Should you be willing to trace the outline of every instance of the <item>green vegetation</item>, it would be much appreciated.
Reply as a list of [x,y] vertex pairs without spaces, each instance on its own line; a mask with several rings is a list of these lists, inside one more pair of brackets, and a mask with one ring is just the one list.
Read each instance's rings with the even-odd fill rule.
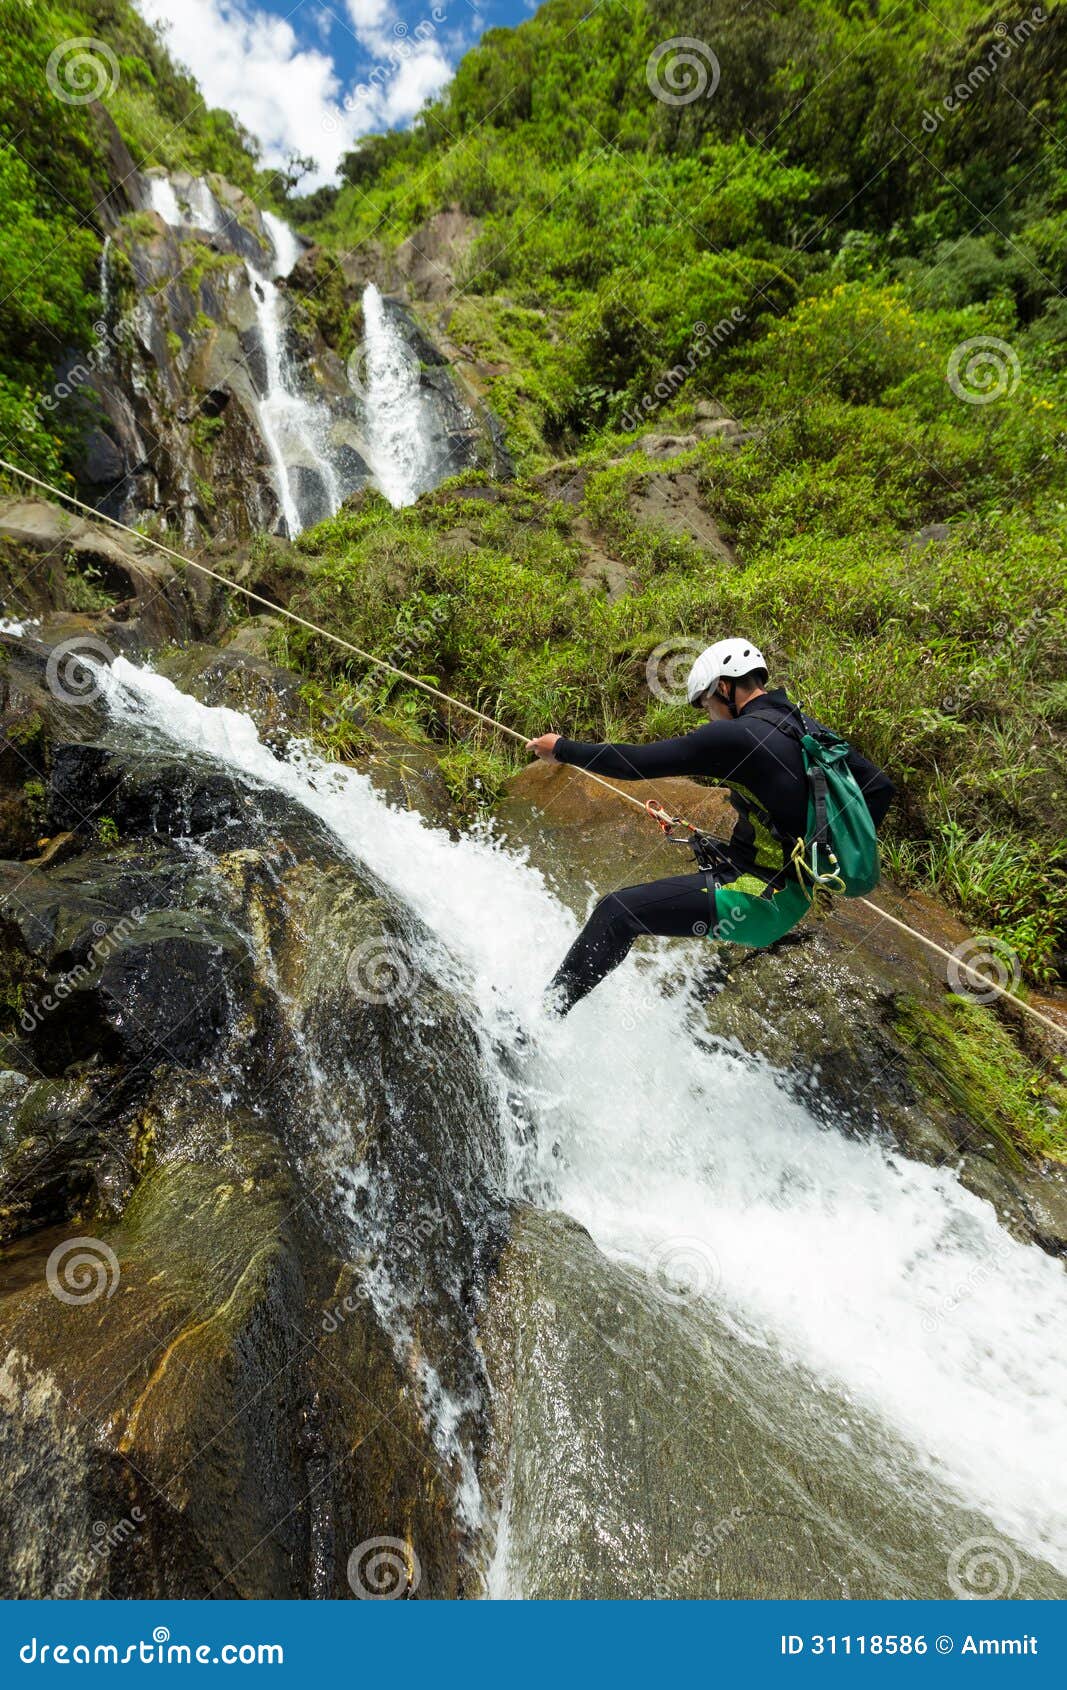
[[[633,738],[684,729],[686,712],[649,694],[644,662],[662,641],[702,643],[735,626],[752,632],[800,699],[888,765],[900,789],[887,847],[893,870],[908,883],[928,883],[1015,948],[1035,981],[1062,971],[1067,894],[1067,675],[1064,458],[1067,117],[1057,93],[1067,67],[1067,6],[1005,15],[973,0],[936,13],[916,2],[879,10],[806,0],[770,12],[740,3],[599,8],[552,0],[516,31],[490,31],[410,133],[368,138],[343,163],[344,186],[305,201],[303,227],[328,247],[399,243],[451,205],[472,221],[448,325],[505,423],[524,478],[489,501],[464,499],[461,485],[400,513],[369,497],[301,541],[309,571],[300,607],[377,652],[400,648],[452,691],[523,729]],[[648,519],[640,494],[666,470],[695,477],[701,505],[736,552],[737,568]],[[652,97],[645,72],[656,44],[681,34],[710,44],[721,68],[714,96],[674,105]],[[716,400],[751,433],[739,450],[705,438],[665,465],[633,449],[644,432],[691,433],[697,400]],[[387,699],[462,761],[512,753],[400,686]],[[626,570],[630,588],[614,599],[581,577],[587,534]],[[325,681],[336,658],[300,639],[303,660]],[[566,457],[579,503],[552,502],[569,477],[548,465]]]
[[32,778],[23,784],[22,790],[25,801],[34,825],[39,826],[43,824],[46,817],[48,796],[46,787],[42,781],[36,778]]
[[993,1140],[1010,1161],[1019,1162],[1020,1151],[1061,1162],[1067,1161],[1066,1087],[1030,1061],[1017,1046],[1006,1029],[978,1005],[962,997],[950,996],[944,1008],[928,1009],[907,998],[898,1005],[897,1029],[922,1065],[920,1084],[932,1077],[935,1090],[968,1120],[983,1123]]
[[[649,693],[645,660],[663,642],[699,645],[734,626],[752,632],[797,696],[888,766],[901,790],[886,848],[893,873],[931,886],[1015,948],[1036,983],[1062,972],[1067,893],[1067,646],[1064,603],[1067,206],[1066,6],[1002,14],[981,0],[859,8],[837,0],[791,0],[774,10],[729,0],[618,5],[551,0],[519,30],[492,30],[409,132],[366,137],[343,162],[343,183],[287,207],[321,246],[293,283],[295,309],[344,357],[362,333],[336,255],[366,242],[393,249],[450,206],[469,221],[446,327],[505,424],[521,479],[503,488],[471,475],[398,513],[370,494],[303,539],[294,606],[522,729],[634,738],[683,730],[687,712]],[[257,172],[254,148],[229,115],[210,111],[127,0],[8,1],[14,25],[0,79],[0,194],[0,439],[8,453],[53,479],[61,473],[80,418],[46,403],[64,351],[91,344],[101,238],[95,215],[113,122],[139,166],[214,172],[278,206],[295,181]],[[514,748],[408,687],[338,668],[335,650],[290,629],[283,655],[305,667],[312,725],[335,753],[356,755],[366,736],[336,711],[339,686],[358,686],[370,710],[443,748],[446,779],[465,806],[492,802],[515,759]],[[43,69],[56,45],[82,35],[106,41],[120,73],[98,109],[41,96]],[[706,42],[719,67],[712,96],[670,103],[652,93],[657,45],[680,34]],[[652,520],[650,499],[667,473],[690,478],[689,505],[722,533],[718,550]],[[697,402],[713,400],[743,423],[744,445],[699,436]],[[639,449],[646,431],[689,435],[689,449],[665,463]],[[608,592],[591,567],[590,546],[611,559],[624,590]],[[199,421],[194,443],[209,463],[214,425]],[[193,280],[221,262],[206,246]]]
[[[35,473],[63,486],[71,453],[86,420],[86,405],[61,392],[55,372],[71,348],[91,349],[100,306],[98,287],[102,236],[97,204],[109,183],[108,156],[116,128],[140,170],[154,166],[220,174],[263,200],[280,203],[280,186],[270,173],[257,171],[254,145],[229,113],[208,109],[196,84],[169,59],[158,34],[126,0],[4,1],[4,57],[0,70],[0,290],[0,451]],[[104,42],[112,55],[63,52],[62,45],[82,38]],[[79,95],[98,89],[101,104],[72,103],[56,94],[54,88]]]

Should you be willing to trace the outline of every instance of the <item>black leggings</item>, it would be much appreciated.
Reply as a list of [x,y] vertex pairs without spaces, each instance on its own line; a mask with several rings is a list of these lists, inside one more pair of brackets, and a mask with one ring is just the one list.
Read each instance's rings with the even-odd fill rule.
[[553,1006],[563,1015],[625,959],[635,939],[644,934],[671,937],[706,936],[716,920],[715,896],[709,894],[707,878],[698,872],[626,888],[601,898],[547,989]]

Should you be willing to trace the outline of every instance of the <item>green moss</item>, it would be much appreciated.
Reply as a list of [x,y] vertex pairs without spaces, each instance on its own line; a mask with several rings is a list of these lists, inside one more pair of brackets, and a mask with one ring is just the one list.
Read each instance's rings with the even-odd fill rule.
[[5,723],[5,736],[9,742],[20,747],[25,752],[36,751],[42,747],[45,729],[44,720],[38,711],[31,711],[26,714]]
[[33,822],[35,826],[42,826],[47,813],[47,789],[44,783],[38,779],[30,779],[23,784],[22,791]]
[[132,239],[145,241],[150,240],[159,233],[159,223],[155,214],[148,211],[127,213],[121,220],[119,227],[120,238],[124,236]]
[[446,754],[438,760],[441,773],[458,810],[463,814],[473,817],[493,807],[503,796],[514,769],[512,760],[490,749],[477,747],[461,747]]
[[92,612],[105,608],[114,601],[103,584],[103,578],[99,570],[91,564],[78,563],[72,555],[67,559],[65,575],[65,586],[67,601],[72,609],[79,612]]
[[190,437],[195,448],[205,457],[210,455],[225,427],[225,420],[221,415],[207,416],[198,412],[190,424]]
[[991,1009],[951,994],[942,1006],[932,1010],[907,996],[897,1001],[896,1029],[915,1055],[914,1080],[921,1091],[933,1086],[935,1093],[958,1110],[981,1132],[987,1132],[1009,1162],[1028,1157],[1067,1163],[1067,1085],[1029,1061]]

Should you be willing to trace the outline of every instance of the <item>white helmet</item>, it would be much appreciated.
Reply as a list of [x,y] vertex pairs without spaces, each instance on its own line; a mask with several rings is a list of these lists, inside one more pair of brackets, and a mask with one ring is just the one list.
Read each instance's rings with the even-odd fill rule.
[[707,690],[716,684],[720,678],[737,679],[756,669],[768,670],[766,660],[756,646],[738,637],[720,641],[703,651],[691,668],[687,682],[688,703],[695,705]]

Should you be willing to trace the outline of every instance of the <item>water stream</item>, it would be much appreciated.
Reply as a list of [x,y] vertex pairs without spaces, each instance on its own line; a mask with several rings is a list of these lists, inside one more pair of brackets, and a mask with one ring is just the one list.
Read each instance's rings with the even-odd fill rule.
[[365,400],[371,461],[377,483],[395,507],[409,504],[441,478],[441,469],[432,447],[418,360],[392,319],[378,287],[371,282],[363,293],[364,337],[362,378],[365,386]]
[[[336,513],[347,494],[366,483],[368,466],[378,487],[396,508],[411,503],[468,459],[469,442],[450,435],[457,417],[465,427],[471,420],[466,411],[425,384],[418,357],[377,286],[369,284],[363,293],[364,337],[348,368],[353,397],[332,402],[320,397],[292,355],[288,303],[278,282],[289,276],[305,248],[286,221],[268,210],[259,215],[271,250],[258,257],[248,255],[248,240],[203,178],[188,179],[147,176],[148,203],[171,228],[194,227],[229,243],[234,231],[242,237],[234,249],[242,253],[257,325],[263,365],[256,375],[258,427],[268,454],[288,537]],[[332,435],[338,406],[349,427],[357,421],[360,445],[351,465]]]
[[[990,1205],[964,1190],[949,1169],[925,1166],[817,1122],[771,1068],[710,1040],[678,976],[683,947],[663,945],[629,961],[562,1024],[545,1020],[539,999],[544,981],[575,931],[575,918],[522,857],[485,833],[455,837],[383,802],[364,775],[302,755],[281,762],[262,744],[249,717],[202,706],[156,675],[119,658],[103,679],[114,719],[221,766],[233,777],[319,819],[345,851],[376,874],[423,921],[431,936],[408,991],[420,992],[419,972],[462,993],[483,1029],[485,1082],[498,1097],[522,1092],[522,1108],[537,1128],[534,1151],[514,1136],[510,1176],[514,1192],[565,1212],[586,1227],[603,1253],[665,1284],[674,1275],[688,1283],[696,1311],[711,1306],[742,1345],[769,1347],[870,1412],[910,1454],[912,1488],[949,1492],[1038,1559],[1067,1571],[1067,1513],[1054,1483],[1062,1458],[1062,1404],[1067,1391],[1067,1289],[1060,1264],[1003,1232]],[[525,1027],[528,1043],[514,1055],[515,1024]]]
[[247,262],[250,290],[255,305],[265,365],[265,388],[258,405],[261,432],[273,464],[288,533],[292,538],[308,525],[332,515],[341,505],[343,493],[331,459],[328,441],[329,411],[303,396],[286,342],[286,307],[274,278],[288,273],[300,248],[281,220],[269,218],[268,229],[274,243],[273,258],[261,266]]

